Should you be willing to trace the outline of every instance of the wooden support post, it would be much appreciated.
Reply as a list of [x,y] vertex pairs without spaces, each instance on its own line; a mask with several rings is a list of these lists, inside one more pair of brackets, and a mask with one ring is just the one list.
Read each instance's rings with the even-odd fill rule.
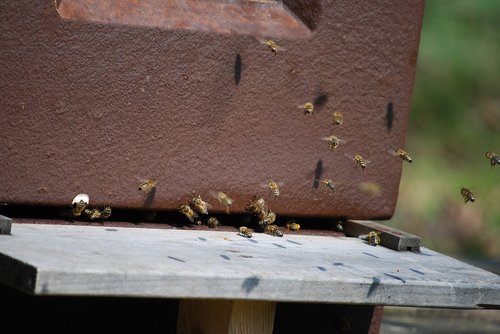
[[2,215],[0,215],[0,234],[9,235],[11,234],[11,231],[12,219]]
[[273,333],[275,309],[276,302],[236,300],[234,301],[228,300],[184,299],[180,301],[177,325],[177,333],[204,333],[202,334],[221,333],[235,334],[244,333]]

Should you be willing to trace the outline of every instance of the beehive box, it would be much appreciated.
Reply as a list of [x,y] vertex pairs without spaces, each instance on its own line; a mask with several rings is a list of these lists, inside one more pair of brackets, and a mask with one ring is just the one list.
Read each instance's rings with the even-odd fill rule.
[[[211,202],[216,213],[226,209],[209,195],[215,191],[222,191],[234,199],[231,212],[240,213],[254,196],[266,198],[271,208],[280,215],[366,219],[388,219],[395,209],[403,161],[387,152],[404,147],[423,11],[423,0],[329,1],[228,1],[152,0],[146,1],[21,0],[0,2],[0,111],[0,128],[2,167],[0,175],[0,203],[68,206],[77,192],[89,193],[92,205],[109,205],[115,208],[174,210],[197,194]],[[139,182],[147,177],[157,180],[155,191],[147,197],[137,189]],[[261,42],[263,38],[273,38],[282,48],[275,55]],[[272,198],[266,184],[270,179],[279,183],[281,191],[279,198]],[[341,139],[340,145],[332,150],[323,138],[332,135]],[[372,193],[360,190],[360,183],[379,185],[381,191]],[[355,153],[370,161],[364,170],[353,163]],[[316,103],[312,115],[298,107],[309,101]],[[342,125],[333,125],[332,112],[342,112]],[[320,182],[329,178],[337,185],[334,193]]]

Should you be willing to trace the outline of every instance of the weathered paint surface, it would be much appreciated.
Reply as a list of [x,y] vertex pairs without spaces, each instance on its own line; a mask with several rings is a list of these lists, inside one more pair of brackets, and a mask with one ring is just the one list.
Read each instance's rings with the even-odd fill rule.
[[[71,3],[82,5],[82,1],[0,1],[0,111],[0,154],[2,161],[0,202],[42,205],[69,205],[77,193],[88,193],[92,204],[126,208],[176,210],[196,193],[209,200],[211,191],[222,191],[235,200],[231,212],[242,212],[254,195],[266,197],[272,210],[281,215],[344,217],[355,219],[390,218],[396,205],[402,162],[386,151],[404,146],[423,10],[423,1],[318,1],[316,6],[307,6],[307,1],[285,1],[277,11],[289,19],[294,18],[303,33],[294,33],[288,20],[275,25],[281,30],[276,40],[284,49],[275,54],[253,37],[252,23],[234,28],[239,19],[232,18],[232,30],[171,26],[146,11],[144,20],[134,25],[137,15],[114,16],[108,11],[105,19],[90,15],[80,17],[67,9]],[[370,196],[359,192],[357,184],[368,181],[380,184],[381,196]],[[148,177],[157,180],[155,192],[148,196],[137,190],[138,183]],[[264,185],[271,179],[282,184],[279,198],[272,199]],[[359,153],[370,162],[363,172],[349,157]],[[343,140],[334,151],[321,138],[333,134]],[[317,177],[332,179],[336,184],[335,192],[318,185]],[[313,114],[305,114],[298,106],[316,100],[317,105]],[[230,6],[228,1],[198,1],[198,6]],[[344,122],[339,126],[332,126],[333,111],[343,112]],[[213,211],[225,212],[225,208],[212,199]],[[259,2],[261,12],[278,5]],[[270,29],[272,19],[262,29]]]

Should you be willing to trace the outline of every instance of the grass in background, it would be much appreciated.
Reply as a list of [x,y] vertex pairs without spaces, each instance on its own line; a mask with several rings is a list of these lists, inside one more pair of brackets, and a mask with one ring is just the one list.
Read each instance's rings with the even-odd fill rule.
[[[500,165],[491,168],[484,152],[491,150],[500,154],[500,38],[500,1],[494,0],[473,1],[467,0],[427,0],[424,19],[410,119],[409,134],[406,148],[413,156],[414,164],[405,164],[395,216],[388,224],[422,237],[424,246],[452,255],[461,256],[482,256],[500,259]],[[461,185],[469,188],[476,194],[476,203],[464,203],[460,193]]]

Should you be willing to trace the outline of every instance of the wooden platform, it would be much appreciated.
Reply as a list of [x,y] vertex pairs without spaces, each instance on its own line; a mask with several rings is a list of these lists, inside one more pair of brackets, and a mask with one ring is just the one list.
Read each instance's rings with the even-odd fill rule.
[[357,238],[286,234],[282,239],[257,232],[251,240],[238,236],[236,232],[171,230],[85,226],[71,226],[32,224],[12,224],[12,235],[0,235],[0,283],[37,295],[121,296],[159,297],[187,299],[216,299],[364,304],[464,308],[492,308],[500,306],[500,276],[491,273],[422,247],[420,252],[398,252],[380,246],[374,247]]

